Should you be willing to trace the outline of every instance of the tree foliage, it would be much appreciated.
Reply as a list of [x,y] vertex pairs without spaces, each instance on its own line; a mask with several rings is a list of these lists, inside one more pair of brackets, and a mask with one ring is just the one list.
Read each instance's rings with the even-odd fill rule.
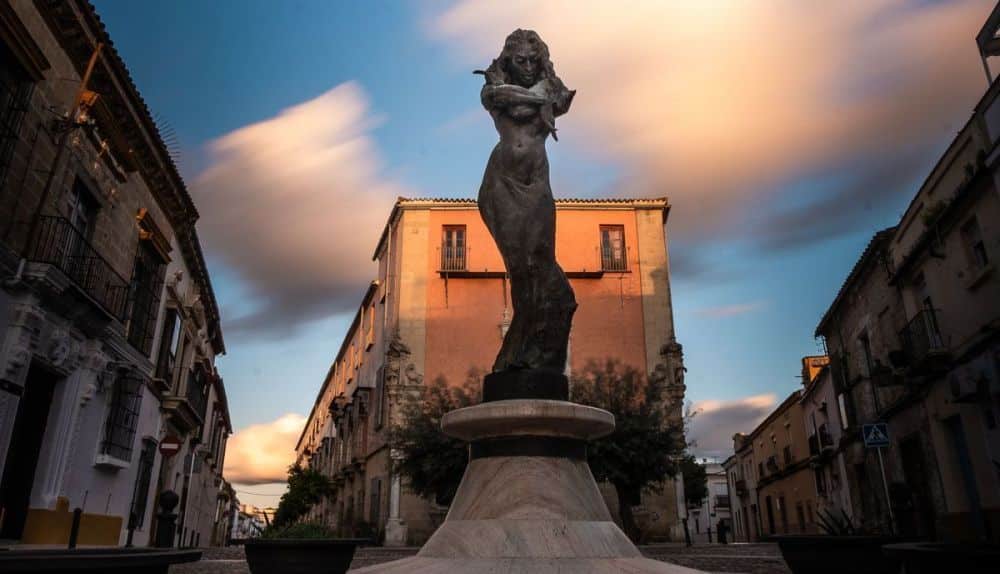
[[648,378],[635,368],[624,364],[616,359],[608,359],[603,362],[592,361],[571,381],[572,401],[606,410],[615,415],[616,427],[611,435],[591,442],[588,448],[588,462],[596,480],[613,484],[616,492],[623,529],[629,537],[636,541],[642,536],[634,518],[631,507],[639,503],[640,493],[644,490],[660,491],[666,478],[677,475],[679,455],[684,451],[683,427],[670,425],[665,416],[662,399],[664,381],[655,377]]
[[274,515],[273,527],[277,529],[285,527],[293,523],[308,512],[311,507],[332,492],[332,484],[328,477],[318,471],[295,464],[288,469],[288,489],[282,496]]
[[680,462],[680,469],[683,474],[685,501],[689,507],[699,507],[708,495],[707,479],[707,475],[705,466],[697,462],[694,457],[690,455],[685,455]]
[[[643,489],[659,491],[664,480],[677,474],[679,458],[684,449],[683,429],[670,426],[664,415],[662,400],[662,380],[646,378],[639,370],[622,364],[620,360],[608,359],[602,363],[592,362],[571,382],[572,401],[608,410],[617,418],[614,434],[590,443],[588,461],[595,478],[613,484],[618,498],[623,528],[635,541],[641,536],[631,511]],[[410,488],[417,494],[445,505],[450,504],[456,492],[468,461],[468,451],[465,442],[444,435],[440,429],[441,416],[450,411],[480,402],[480,378],[478,373],[472,372],[462,386],[449,386],[442,377],[424,388],[421,399],[404,406],[404,423],[391,431],[391,444],[399,456],[394,469],[409,481]]]
[[403,407],[404,423],[393,429],[390,434],[390,444],[399,456],[395,464],[395,470],[408,480],[409,486],[415,493],[443,505],[448,505],[454,497],[468,461],[468,450],[465,442],[445,435],[441,430],[440,423],[444,414],[453,410],[477,404],[480,400],[479,373],[470,371],[470,375],[462,386],[449,386],[444,378],[440,377],[424,387],[420,399],[409,403]]

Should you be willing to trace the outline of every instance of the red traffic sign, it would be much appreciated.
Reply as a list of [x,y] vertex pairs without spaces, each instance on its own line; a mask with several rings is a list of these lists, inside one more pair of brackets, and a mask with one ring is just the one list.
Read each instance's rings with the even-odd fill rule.
[[182,444],[181,440],[176,435],[168,435],[159,443],[159,451],[164,458],[168,458],[176,454],[180,451]]

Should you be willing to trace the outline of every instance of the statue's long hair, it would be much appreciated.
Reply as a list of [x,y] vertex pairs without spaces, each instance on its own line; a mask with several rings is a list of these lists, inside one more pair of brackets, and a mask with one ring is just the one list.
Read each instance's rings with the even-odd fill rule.
[[510,83],[508,68],[511,58],[515,50],[522,45],[527,44],[535,48],[539,56],[541,66],[540,75],[541,80],[549,79],[558,81],[553,65],[550,59],[548,47],[535,31],[518,29],[507,36],[504,46],[500,54],[490,65],[484,73],[489,84],[505,84]]

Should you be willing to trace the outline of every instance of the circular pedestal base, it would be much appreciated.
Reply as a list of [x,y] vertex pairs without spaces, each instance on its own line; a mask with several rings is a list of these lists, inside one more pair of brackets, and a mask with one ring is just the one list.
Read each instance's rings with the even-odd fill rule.
[[697,574],[703,572],[677,565],[644,558],[563,558],[553,559],[535,558],[465,559],[431,558],[417,556],[392,562],[351,571],[354,574],[435,574],[439,573],[458,574],[619,574]]
[[584,442],[610,434],[614,428],[614,417],[607,411],[563,401],[535,399],[493,401],[447,413],[441,422],[444,433],[471,442],[470,461],[447,517],[415,557],[358,570],[364,573],[465,573],[526,574],[530,573],[601,574],[613,572],[679,574],[698,572],[681,566],[645,559],[612,519],[586,461]]

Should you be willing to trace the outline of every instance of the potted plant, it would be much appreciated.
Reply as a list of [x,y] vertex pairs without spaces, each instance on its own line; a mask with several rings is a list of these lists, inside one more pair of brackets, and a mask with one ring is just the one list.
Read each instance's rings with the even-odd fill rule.
[[310,522],[301,522],[288,526],[267,528],[262,537],[248,540],[245,544],[246,558],[251,574],[341,574],[347,571],[350,566],[356,548],[359,544],[369,542],[365,539],[335,538],[332,530],[322,524]]
[[898,537],[868,532],[856,527],[850,517],[840,509],[839,515],[829,511],[819,510],[817,514],[823,535],[782,535],[769,537],[777,542],[786,563],[793,574],[837,574],[845,572],[856,574],[898,574],[900,566],[899,558],[882,553],[882,545],[904,541]]

